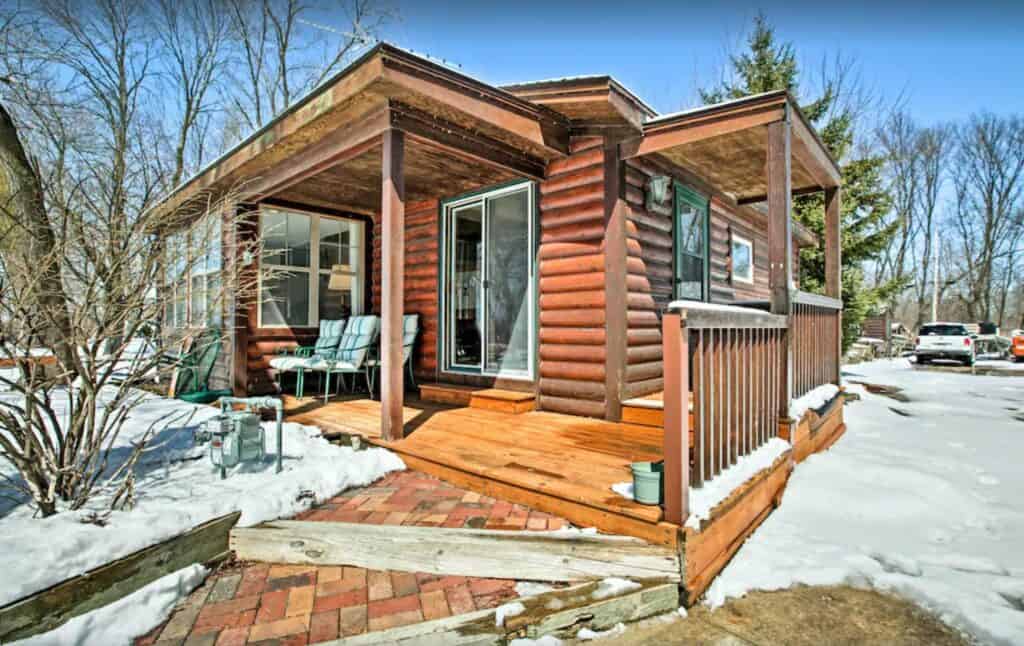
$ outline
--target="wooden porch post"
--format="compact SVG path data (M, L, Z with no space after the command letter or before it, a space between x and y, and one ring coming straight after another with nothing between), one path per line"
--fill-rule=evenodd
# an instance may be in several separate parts
M841 300L842 296L841 277L841 189L837 186L826 188L824 193L825 209L825 253L826 295ZM842 317L840 312L836 319L836 353L833 378L836 385L840 384L840 359L842 355ZM885 326L887 334L889 328Z
M791 184L791 128L787 111L787 119L768 124L767 169L767 187L768 227L771 311L776 314L788 315L789 311L792 276Z
M688 334L678 313L665 313L662 318L662 333L664 372L664 432L663 439L665 520L683 526L688 516L689 460L689 353Z
M626 378L628 321L627 302L627 280L626 217L624 168L619 151L619 138L612 135L605 135L603 148L604 158L604 211L605 237L604 241L606 349L605 362L605 419L613 421L621 421L621 401Z
M404 132L392 128L383 132L381 219L381 316L382 320L381 343L381 434L385 441L399 440L404 436L403 409L404 384L403 375L403 342L405 197L404 192Z
M790 110L787 104L784 120L768 124L767 160L766 164L768 223L770 304L772 313L789 317L791 312L792 258L791 202L791 133ZM780 415L786 416L792 395L792 350L793 344L792 329L787 329L783 346L785 350L784 356L779 359L781 399L778 403Z

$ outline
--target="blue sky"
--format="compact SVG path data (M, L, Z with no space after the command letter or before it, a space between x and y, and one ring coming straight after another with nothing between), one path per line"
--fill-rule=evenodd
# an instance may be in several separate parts
M594 73L612 74L663 113L695 105L697 88L717 78L730 52L736 50L758 9L765 12L780 38L793 42L804 67L817 67L824 56L838 53L857 60L864 83L890 101L900 98L921 124L960 119L977 110L1024 114L1024 2L951 1L779 2L664 2L657 0L562 2L555 0L399 2L401 20L387 29L384 37L391 42L453 63L467 73L493 84Z

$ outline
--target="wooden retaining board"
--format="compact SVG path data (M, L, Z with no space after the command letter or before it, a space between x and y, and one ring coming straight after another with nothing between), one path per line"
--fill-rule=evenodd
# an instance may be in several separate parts
M571 582L610 577L677 582L681 580L679 557L673 550L630 537L567 533L370 525L364 524L310 521L274 521L257 527L236 529L231 532L230 545L239 559L279 563L358 566L369 569L411 571L437 574L557 582Z
M185 533L69 579L0 608L0 643L18 640L55 629L70 619L123 598L161 577L196 563L207 563L227 556L229 532L240 516L239 511L204 523Z
M505 618L504 626L497 626L495 608L335 640L323 646L363 646L383 644L407 646L429 646L443 644L483 646L504 645L517 638L537 638L548 633L570 639L583 627L598 631L610 629L620 622L631 622L675 610L679 604L678 586L671 584L645 583L635 590L603 599L595 599L593 595L600 584L593 582L516 600L525 607L521 614Z
M684 561L685 583L688 604L695 602L750 535L780 502L794 464L791 451L787 451L771 466L756 475L713 510L711 518L705 522L700 533L687 528L684 540Z

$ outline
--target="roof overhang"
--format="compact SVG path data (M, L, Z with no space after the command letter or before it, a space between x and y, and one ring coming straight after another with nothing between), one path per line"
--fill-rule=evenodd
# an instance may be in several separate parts
M618 128L627 127L638 132L642 130L644 122L656 116L657 112L610 75L596 75L528 82L502 86L502 89L518 97L554 110L571 120L574 126L590 128Z
M793 194L812 192L841 185L840 168L787 91L762 94L650 119L644 124L642 134L621 144L620 149L623 159L645 156L658 156L707 178L714 185L733 196L741 203L764 201L767 195L766 159L768 146L767 129L771 123L784 122L790 123L791 141L791 184Z
M351 156L378 144L382 128L404 129L414 137L437 139L440 147L476 154L492 164L505 164L519 175L531 176L548 161L565 156L569 150L569 121L565 116L390 45L378 45L259 130L174 190L157 208L171 210L199 196L246 185L242 192L248 194L253 183L262 185L257 194L267 194L276 176L280 181L294 164L311 165L304 172L315 174L340 162L345 155Z

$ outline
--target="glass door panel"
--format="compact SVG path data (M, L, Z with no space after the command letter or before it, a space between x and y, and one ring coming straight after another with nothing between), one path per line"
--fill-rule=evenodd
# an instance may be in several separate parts
M459 208L453 212L451 244L449 251L449 331L449 361L452 366L480 368L482 363L483 303L483 205L478 203Z
M486 270L484 297L486 312L486 333L484 337L484 371L490 373L525 373L529 372L531 323L530 318L531 274L529 196L526 189L492 198L486 200L485 253Z

